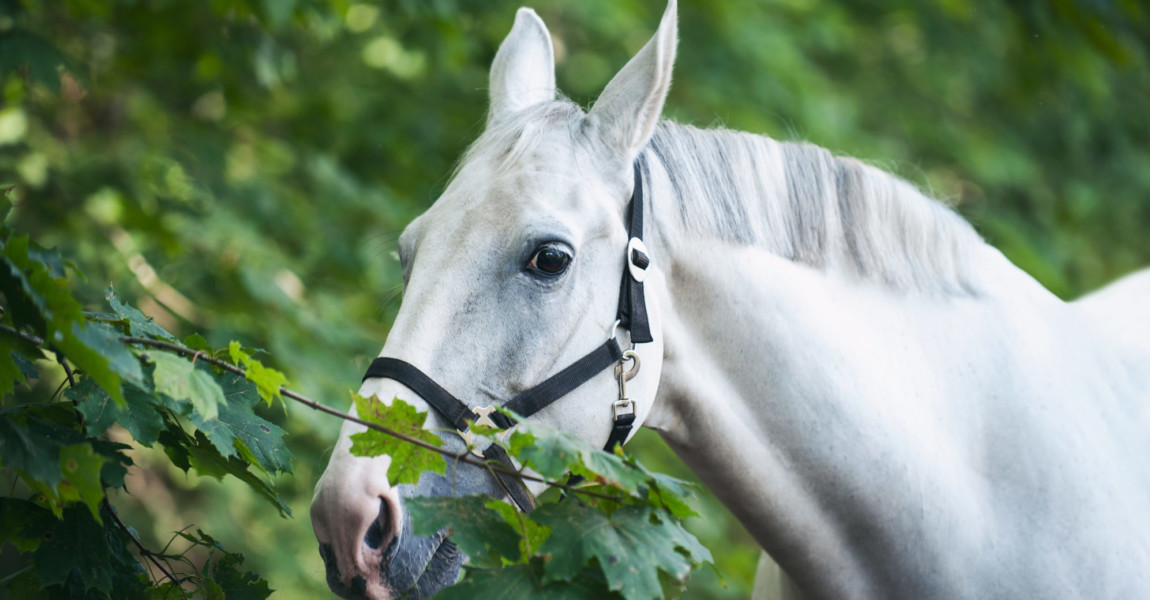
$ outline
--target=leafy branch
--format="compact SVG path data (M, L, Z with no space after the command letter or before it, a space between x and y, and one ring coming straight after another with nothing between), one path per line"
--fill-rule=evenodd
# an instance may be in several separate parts
M28 566L0 583L14 597L131 597L146 594L185 599L191 592L214 598L234 590L258 599L271 594L266 581L238 569L243 560L200 530L175 536L208 553L208 562L198 569L186 554L151 551L117 514L107 491L125 487L130 446L109 441L104 434L114 423L124 428L135 443L147 447L159 444L173 466L203 475L238 478L288 517L290 509L268 481L278 473L291 473L291 455L283 441L284 431L255 411L283 398L366 428L352 436L352 454L392 456L388 477L392 484L417 482L425 471L446 473L446 459L484 469L494 477L507 476L571 492L567 503L544 499L534 513L521 513L504 500L481 496L404 499L417 536L447 530L454 543L471 557L461 582L441 593L444 598L479 598L512 588L518 597L546 597L559 590L577 597L645 600L676 595L694 567L711 563L710 554L680 524L693 513L684 499L690 494L682 482L647 470L632 457L604 452L579 439L535 422L522 422L508 435L473 425L478 440L498 445L521 466L519 470L442 447L441 437L423 426L427 416L396 397L389 403L353 395L356 417L331 408L287 388L285 376L252 357L258 352L234 342L218 349L196 334L181 341L138 310L122 302L111 287L105 295L111 313L85 313L66 287L66 262L59 255L7 230L0 220L0 289L6 310L0 310L0 391L6 399L18 386L41 378L35 361L49 357L63 369L62 398L0 405L0 466L16 475L30 492L30 498L0 497L0 534L22 551ZM571 485L570 473L586 483Z

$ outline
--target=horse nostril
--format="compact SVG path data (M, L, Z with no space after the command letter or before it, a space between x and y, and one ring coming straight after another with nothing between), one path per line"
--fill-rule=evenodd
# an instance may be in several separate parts
M364 537L364 543L373 550L378 550L382 545L391 521L390 513L386 499L381 498L379 514L369 527Z

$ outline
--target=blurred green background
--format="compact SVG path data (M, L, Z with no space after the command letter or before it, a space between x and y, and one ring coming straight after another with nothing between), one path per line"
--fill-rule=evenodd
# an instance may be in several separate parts
M435 199L458 156L484 125L488 66L521 1L405 0L365 4L341 0L0 0L0 186L14 186L12 225L70 256L89 277L74 286L96 308L108 283L177 335L201 332L215 346L234 338L266 350L293 388L339 408L384 340L399 303L400 268L392 253L399 231ZM969 1L682 0L678 65L665 115L679 121L759 132L781 139L803 139L877 163L955 205L991 243L1061 297L1071 298L1150 262L1150 10L1139 0L1025 0L1007 4ZM281 599L325 597L323 576L306 509L340 423L295 405L271 416L289 430L296 474L277 482L296 514L282 521L241 485L189 478L143 448L134 455L139 467L113 501L153 548L192 522L249 558L246 565L265 574ZM657 0L531 1L554 33L560 88L585 106L652 33L664 6ZM728 587L704 571L693 582L689 598L747 597L757 555L754 544L714 499L705 493L698 499L704 516L690 524L715 555ZM633 446L646 463L673 473L687 474L656 436L644 433Z

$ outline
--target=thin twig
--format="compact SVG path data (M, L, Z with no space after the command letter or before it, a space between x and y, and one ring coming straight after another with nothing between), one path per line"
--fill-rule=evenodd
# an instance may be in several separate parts
M73 373L71 369L67 364L62 352L56 349L52 349L56 356L57 361L63 368L70 388L76 385Z
M6 331L18 336L31 343L37 346L44 346L44 340L36 336L19 330L8 325L0 324L0 330Z
M366 427L417 446L474 466L489 469L527 481L532 481L580 494L607 500L618 500L618 498L533 476L509 469L498 463L492 464L485 461L478 461L470 458L467 451L457 453L328 407L281 386L279 390L282 395L313 409ZM120 337L121 342L154 347L178 353L187 356L199 355L200 359L227 371L246 377L246 371L229 363L176 344L146 338L132 337Z
M157 556L156 554L149 550L135 537L127 526L121 521L106 497L105 496L103 503L107 513L109 514L114 522L132 541L142 556L151 562L171 581L178 584L179 580L175 576Z

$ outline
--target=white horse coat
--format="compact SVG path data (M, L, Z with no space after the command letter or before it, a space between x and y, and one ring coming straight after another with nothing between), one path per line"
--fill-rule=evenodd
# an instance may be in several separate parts
M557 97L548 31L534 13L522 9L492 68L490 122L438 202L408 228L400 242L406 278L404 304L382 352L415 364L475 407L531 386L602 342L613 318L626 236L622 214L636 160L647 182L647 246L654 261L645 285L655 343L639 345L643 369L630 385L644 425L655 429L739 519L790 579L785 588L809 598L1150 598L1150 274L1144 272L1077 303L1063 303L981 240L965 220L888 173L807 145L657 122L670 82L676 42L674 1L651 42L614 78L589 114ZM311 512L333 590L348 597L425 597L449 580L459 560L442 556L440 541L415 539L405 527L403 496L492 491L482 469L455 471L456 489L426 475L418 486L388 487L384 474L390 457L358 458L347 454L349 423L317 488ZM533 417L603 443L615 381L604 374ZM568 253L571 267L552 279L530 269L544 246ZM367 380L360 393L420 401L395 381Z

